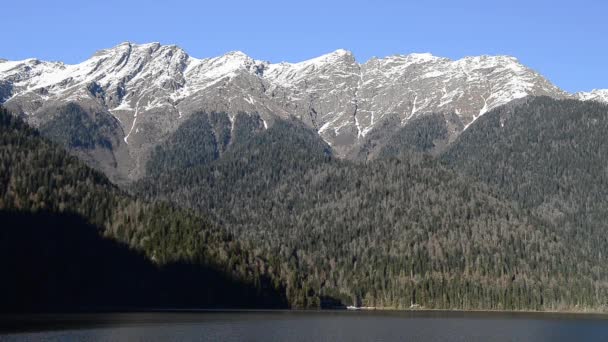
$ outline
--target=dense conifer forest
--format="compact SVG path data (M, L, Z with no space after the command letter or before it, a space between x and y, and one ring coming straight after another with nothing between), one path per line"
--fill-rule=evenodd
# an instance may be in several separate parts
M164 307L287 307L280 281L269 272L262 256L253 254L229 234L193 214L166 204L144 202L127 195L108 181L104 175L88 167L56 145L41 137L38 132L0 108L0 232L0 263L4 276L0 286L0 311L63 310L87 310L105 308Z
M294 121L277 121L269 130L253 137L247 143L230 146L220 159L140 181L133 191L148 198L160 198L205 214L243 240L248 241L260 251L269 251L284 263L282 278L285 282L289 301L293 307L318 306L321 296L339 298L344 302L378 307L407 308L414 304L429 308L571 310L603 307L606 303L605 268L600 266L597 253L602 245L591 241L592 234L580 239L589 245L573 244L571 232L527 208L524 203L505 195L501 190L456 172L440 160L418 152L433 149L432 142L444 136L445 130L433 118L421 122L427 133L417 135L405 129L391 140L405 142L380 151L379 158L365 164L332 158L329 147L310 130Z
M480 118L473 129L465 131L460 138L441 158L448 166L494 187L507 197L519 203L525 209L563 229L567 229L571 238L597 245L580 248L596 253L598 265L604 262L599 255L608 245L606 218L608 213L608 170L606 164L608 157L608 141L605 137L608 127L608 106L595 102L583 102L572 100L556 100L545 97L528 99L521 104L504 106Z

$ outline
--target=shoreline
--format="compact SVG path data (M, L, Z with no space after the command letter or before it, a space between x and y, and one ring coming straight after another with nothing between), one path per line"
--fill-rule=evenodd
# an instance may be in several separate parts
M389 307L373 307L343 308L337 307L333 308L289 309L290 308L116 308L108 309L72 311L8 312L0 312L0 321L6 317L25 317L48 316L106 315L151 314L173 313L177 314L182 313L186 314L207 313L271 313L275 312L294 313L349 312L410 313L477 313L532 314L599 315L608 317L608 311L603 311L591 310L587 311L581 310L577 311L565 310L507 310L485 309L441 309L429 308L401 309Z
M473 313L518 313L541 314L545 313L548 314L581 314L604 315L608 316L608 311L588 310L590 311L580 310L576 311L572 310L512 310L486 309L440 309L426 308L402 309L387 307L362 307L354 309L344 309L347 311L362 311L367 312L371 311L398 312L450 312Z

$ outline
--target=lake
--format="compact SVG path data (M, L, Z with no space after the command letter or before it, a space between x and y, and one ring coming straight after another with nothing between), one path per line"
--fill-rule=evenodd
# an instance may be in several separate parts
M169 312L108 314L0 316L0 327L4 333L0 337L0 341L242 341L555 341L608 341L608 317L599 315L524 313L414 312L287 311L253 311L249 312Z

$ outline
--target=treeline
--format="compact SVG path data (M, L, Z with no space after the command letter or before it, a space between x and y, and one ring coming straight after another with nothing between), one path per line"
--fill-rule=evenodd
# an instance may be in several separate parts
M413 152L391 150L387 157L364 164L334 159L328 147L316 134L297 122L277 120L271 128L241 144L234 144L217 160L145 179L134 185L133 191L149 199L162 199L207 215L251 246L259 253L273 255L281 266L279 274L292 307L319 307L323 298L339 298L343 303L382 307L407 308L415 304L428 308L539 310L601 310L607 303L606 269L597 260L598 244L572 244L569 232L536 215L517 201L504 197L498 190L460 175L433 158ZM445 130L433 121L428 122L429 133L421 135L417 149L429 150L436 137L445 137ZM404 141L416 140L415 134ZM154 157L148 163L157 163Z

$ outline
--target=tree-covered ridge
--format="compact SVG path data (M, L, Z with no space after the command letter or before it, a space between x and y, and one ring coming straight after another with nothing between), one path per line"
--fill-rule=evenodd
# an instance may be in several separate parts
M97 147L108 149L112 149L114 136L114 132L120 130L118 122L108 114L95 112L89 113L75 103L70 103L55 110L57 112L50 114L53 118L41 125L40 130L45 136L67 148L76 149L93 149Z
M252 305L283 306L287 304L282 301L282 285L271 272L267 263L267 257L254 253L223 230L215 228L196 215L163 203L150 203L138 200L127 195L113 185L100 173L92 169L54 144L41 137L37 130L31 128L0 107L0 211L7 217L13 219L22 215L55 215L53 220L63 220L63 215L67 215L65 226L78 222L95 227L106 237L127 243L132 248L143 253L160 268L177 263L187 263L198 265L221 275L232 282L241 283L252 290L244 294L231 296L229 285L224 289L217 284L202 285L200 297L193 293L192 303L200 305L248 306ZM13 237L20 228L19 221L39 224L44 220L11 220L12 224L3 227L3 234ZM247 299L246 302L235 303L231 298ZM80 217L81 221L70 219L73 215ZM179 291L173 284L167 288ZM24 278L12 277L14 282ZM170 294L166 304L171 304ZM138 277L135 269L132 277ZM62 227L61 221L54 226ZM20 293L26 298L29 293ZM42 227L27 228L45 229Z
M12 210L45 210L58 211L71 210L91 218L94 224L103 225L112 214L111 209L116 206L114 197L119 191L99 172L87 167L75 157L71 157L62 149L42 138L38 132L4 110L0 108L0 166L1 188L0 208Z
M262 252L275 255L282 264L280 275L287 287L287 296L293 307L318 306L321 297L341 298L343 302L383 307L407 308L414 304L432 308L543 310L574 309L598 309L606 305L606 274L593 259L571 247L568 235L543 220L536 219L516 203L501 197L491 188L458 175L431 157L410 153L363 164L338 160L331 157L328 146L313 132L295 122L277 121L273 126L208 165L181 170L142 181L134 186L135 192L153 198L162 198L208 215Z
M198 203L195 207L228 208L234 200L226 196L239 197L243 200L254 201L270 187L281 179L292 174L299 174L321 163L330 162L331 149L325 142L321 141L315 133L305 128L303 124L296 120L277 120L274 125L262 134L252 134L249 139L238 142L214 163L185 168L172 172L158 174L134 185L135 192L153 198L169 198L174 189L188 188L188 183L205 184L206 188L202 192L192 189L188 191L190 199L179 204ZM157 179L156 184L150 184L153 179ZM219 212L217 217L220 221L222 216ZM166 149L167 153L173 152ZM149 163L154 162L152 158Z
M455 114L446 114L434 113L420 116L412 119L404 126L396 119L389 119L384 121L375 129L368 133L351 159L362 161L370 161L379 158L384 158L397 157L405 151L412 151L437 155L443 151L450 144L450 139L463 129L463 125Z
M240 140L247 139L263 129L263 123L258 115L237 114L232 123L226 113L206 113L198 112L193 114L179 126L177 130L163 142L155 147L146 165L146 174L151 175L156 175L177 170L208 164L216 160L225 153L230 145L238 145Z
M608 106L595 102L583 102L571 100L555 100L548 98L534 98L519 105L500 108L484 116L462 135L442 158L453 168L479 179L501 191L504 195L515 200L539 216L569 230L573 238L594 246L591 250L598 256L608 245L605 221L608 214L608 175L605 164L608 157L608 143L605 138L608 127ZM601 258L596 261L603 263Z
M584 102L573 100L558 100L542 97L531 99L521 104L501 107L485 115L460 137L441 158L450 165L497 187L526 206L535 207L552 203L565 213L591 208L606 200L608 193L608 175L606 171L605 162L608 157L608 141L604 138L608 128L608 106L597 102Z
M523 207L557 227L573 246L588 257L590 264L597 269L593 272L601 279L605 279L605 252L608 248L608 228L605 223L608 216L608 175L606 165L608 158L608 142L605 137L608 130L608 106L595 102L584 102L572 100L558 100L542 97L527 100L520 104L502 107L484 115L459 138L441 158L451 167L493 186L505 196L520 203Z

